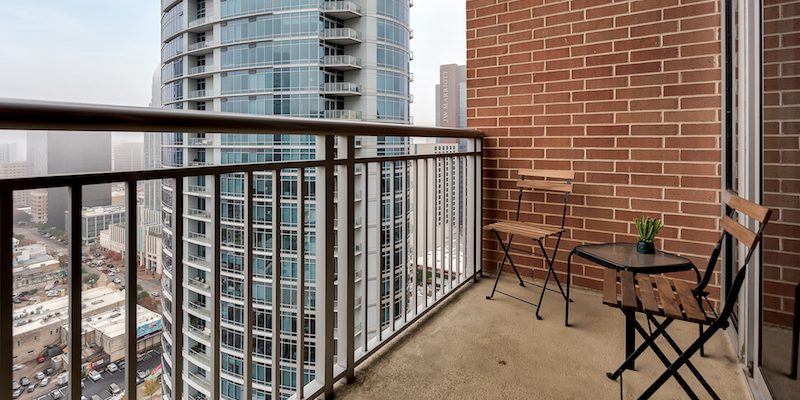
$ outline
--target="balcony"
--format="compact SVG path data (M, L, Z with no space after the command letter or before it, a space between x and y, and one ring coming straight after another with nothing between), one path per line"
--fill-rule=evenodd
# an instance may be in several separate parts
M351 28L328 28L323 30L323 37L326 41L344 46L361 43L362 39L361 32Z
M171 188L169 192L221 196L222 187L189 184L202 175L211 181L233 173L251 177L262 176L265 171L289 171L302 181L312 173L317 194L315 228L318 233L316 247L317 257L316 284L333 286L333 268L325 268L338 257L345 261L367 247L355 241L355 221L366 226L372 216L355 214L355 210L343 205L334 213L333 191L337 189L340 199L354 206L356 197L369 192L366 185L380 185L381 180L363 173L365 164L374 171L381 165L407 169L413 178L408 185L418 185L418 177L431 176L437 162L420 163L421 159L460 159L464 164L462 208L468 223L457 228L459 234L449 238L451 244L460 243L463 256L458 281L448 286L429 290L430 296L403 301L399 313L393 306L387 309L392 322L378 327L367 317L365 299L378 299L377 288L361 284L351 298L345 294L346 281L358 282L377 281L383 273L369 257L358 257L360 265L351 264L338 270L339 310L334 314L333 301L319 296L314 299L316 311L329 316L317 320L316 341L333 347L333 315L339 316L337 332L353 340L340 340L342 349L337 358L331 353L317 353L316 380L307 385L280 389L289 394L302 391L305 397L313 398L332 391L334 383L353 372L356 366L393 338L471 279L478 270L480 232L476 224L480 202L475 195L481 163L481 132L467 130L428 128L346 121L290 119L240 114L207 113L145 108L90 106L69 104L0 100L0 127L30 130L89 130L257 134L275 132L314 135L321 149L314 160L289 161L253 164L174 168L159 170L66 175L57 179L25 178L0 180L0 200L8 191L67 186L79 192L81 187L111 180L125 182L132 189L139 180L158 180ZM215 313L208 306L216 307L225 299L221 293L213 291L207 283L184 276L187 268L174 268L170 276L176 300L185 299L178 306L185 311L172 314L168 320L173 330L166 337L176 341L183 334L208 346L215 337L211 326L203 328L191 325L190 321L212 319ZM444 155L402 155L378 158L358 158L354 139L338 140L335 132L374 137L375 132L392 137L422 136L462 138L469 143L464 153ZM176 385L175 376L165 376L174 398L188 397L199 390L212 398L220 398L219 371L209 371L201 375L186 369L191 367L183 359L204 363L209 356L185 347L171 349L168 366L181 366L172 372L184 375L186 385ZM175 239L168 256L209 272L221 269L218 256L199 257L189 254L193 243L214 247L206 233L190 230L182 223L173 223L169 232ZM213 202L207 202L206 209L187 207L184 196L171 196L165 200L171 203L168 212L173 220L178 216L208 218L222 211L208 209ZM304 198L305 185L297 185L298 194L282 191L282 179L272 180L272 193L281 193L281 201L272 201L272 216L280 216L280 203ZM272 282L306 281L302 267L290 281L282 278L282 268L271 268L265 276ZM254 246L254 228L244 223L243 232L234 239L246 249ZM335 158L333 150L336 139L349 148L349 158ZM407 279L387 280L405 285L428 286L427 282L416 282L416 274L408 274ZM326 115L337 118L360 118L359 112L339 110ZM136 348L127 346L127 368L136 370ZM231 195L245 204L257 196L255 190ZM334 218L343 223L337 241L320 241L320 237L334 238ZM338 189L332 186L334 172L340 177L360 177L359 187L345 179L338 179ZM73 374L79 373L80 353L75 352L69 364ZM65 390L73 398L80 398L80 384L71 384ZM253 301L244 301L242 315L255 315ZM81 263L71 259L67 270L80 275ZM243 287L253 287L253 274L243 274ZM10 243L10 236L9 232L0 229L0 243ZM0 213L10 212L11 202L0 201ZM298 298L306 299L305 287L294 285ZM272 331L273 343L280 343L282 331ZM71 337L72 348L80 348L80 336ZM189 146L202 145L199 137L186 140ZM205 296L205 303L189 301L195 294ZM8 263L11 255L0 244L0 253ZM2 282L12 273L10 268L0 271ZM136 343L134 330L128 330L128 343ZM11 298L4 286L0 286L0 298ZM407 269L398 264L392 273L400 274ZM436 232L421 230L420 240ZM273 256L278 264L285 255L283 251ZM305 232L301 230L296 241L303 244ZM418 219L435 217L432 208L427 216L417 215ZM136 225L131 224L128 235L135 235ZM82 292L73 290L69 295L75 299ZM334 254L334 247L351 250ZM355 336L370 339L356 344ZM74 252L80 253L80 243L76 240ZM229 315L225 321L241 324ZM10 328L0 332L10 338ZM136 208L126 210L135 218ZM278 316L274 316L273 326L279 325ZM72 319L69 326L79 323L80 319ZM274 297L268 302L275 305L279 300ZM298 349L298 357L302 359L304 350ZM394 289L398 293L408 292L399 287ZM135 249L127 249L126 254L135 254ZM281 290L273 290L272 295L277 297ZM356 308L363 319L355 318ZM409 186L410 193L420 192ZM281 227L272 226L273 234ZM11 302L0 302L4 308ZM243 365L251 365L249 357Z
M218 45L218 43L208 40L204 41L202 41L194 43L188 45L187 50L187 52L190 52L206 48L212 47Z
M353 56L347 55L333 55L331 56L325 56L321 59L321 63L327 68L343 71L347 71L357 69L362 69L362 64L361 59Z
M317 283L330 291L315 298L317 314L326 316L317 321L316 340L331 349L334 344L333 316L338 317L339 356L335 359L332 352L317 351L316 379L306 386L294 386L291 391L309 399L331 392L343 398L373 397L376 379L387 387L381 389L387 399L442 396L469 398L516 397L533 389L556 398L617 398L621 383L606 379L604 373L620 363L624 345L620 335L623 318L620 312L603 306L598 292L574 290L570 327L563 327L563 303L548 292L542 311L545 320L536 321L533 307L512 298L484 299L493 282L489 279L478 279L483 263L500 260L481 247L480 219L484 204L482 134L475 131L342 121L288 119L246 115L186 112L125 107L96 107L67 104L0 100L0 126L9 129L215 132L222 133L262 133L271 129L315 135L323 150L312 160L145 171L68 175L55 180L34 178L0 180L0 199L10 197L10 190L69 186L79 193L83 186L111 180L125 181L132 188L137 180L168 179L174 194L188 191L198 175L215 177L236 172L251 178L257 172L290 170L300 181L313 172L318 195L316 228L331 239L317 242ZM446 249L459 257L441 257L455 262L459 272L453 280L436 279L421 283L404 263L389 272L358 263L370 257L369 248L382 239L370 236L371 244L355 243L355 222L380 224L371 213L356 214L356 198L362 198L360 205L369 203L369 193L384 185L379 178L363 172L356 183L356 165L366 165L368 170L403 167L411 177L408 190L416 195L407 205L416 212L407 228L416 239L406 241L413 258L428 262L414 243L432 238L447 239ZM444 137L465 140L466 148L458 153L383 157L359 159L354 139L339 138L349 146L346 158L333 158L335 131L359 136ZM420 198L440 195L435 191L426 192L426 177L436 175L435 165L444 161L458 164L464 172L463 194L449 193L458 197L459 207L441 200L432 200L463 211L464 221L446 232L459 232L449 237L422 222L435 219L435 210L413 209ZM707 348L708 357L692 360L713 383L722 398L746 398L747 391L726 336L718 334ZM182 333L211 347L222 322L212 320L209 308L186 300L181 308L210 320L204 329L191 325L181 311L173 315L173 338ZM204 376L179 367L174 373L182 373L188 386L175 385L174 376L164 376L174 390L172 398L185 398L199 389L211 398L220 398L219 371L208 371ZM391 273L403 287L391 288L388 293L408 293L398 311L388 306L386 324L376 325L380 318L366 313L384 311L374 305L380 294L371 283L383 281ZM637 370L625 373L624 393L641 393L659 367L657 358L644 356L637 363ZM185 231L182 224L175 224L174 258L190 260L192 256L184 253L186 241L200 233ZM513 277L501 277L502 288L518 299L530 299L536 289L516 286ZM10 264L11 230L0 230L0 261ZM201 360L186 347L173 350L168 365L188 365L183 358ZM175 268L176 294L191 285L181 268ZM677 340L690 340L698 334L694 327L677 327ZM674 383L659 393L668 398L683 398L682 391ZM219 258L211 253L204 261L211 271L219 270ZM223 299L220 292L210 293L205 304L217 307ZM172 205L173 216L191 212L180 200ZM340 261L337 273L338 285L334 287L333 268L324 268L337 256ZM285 282L281 268L271 268L271 282ZM246 223L242 237L246 246L253 239L253 228ZM0 218L13 213L10 201L1 201ZM80 398L80 385L70 379L70 398ZM135 350L127 347L128 368L136 369ZM74 277L80 274L80 263L70 259L68 269ZM355 375L367 377L348 385L333 385ZM342 224L336 241L332 240L334 218ZM246 191L238 196L246 204L253 201L254 193ZM281 193L282 178L273 180L273 193ZM243 315L253 315L253 303L245 301ZM252 274L243 274L244 287L253 287ZM0 269L0 281L8 282L11 270ZM305 299L303 285L294 285L298 299ZM0 331L0 340L11 340L10 328ZM273 202L273 216L278 217L282 200ZM81 292L71 291L68 296L79 305ZM213 186L203 192L217 197L221 189ZM0 285L0 298L10 298L10 290ZM334 314L333 287L337 289L338 309ZM279 290L273 290L272 304L280 303ZM304 199L302 184L292 201ZM80 366L79 354L73 354L71 366ZM333 189L342 203L334 210ZM80 347L79 335L71 337L73 347ZM6 365L10 365L10 353L0 353ZM354 250L334 255L334 247ZM135 331L127 333L130 343L135 343ZM305 281L301 267L295 281ZM276 343L284 334L275 329ZM357 250L364 249L364 256L355 257ZM334 189L334 169L339 178ZM70 367L73 374L79 373L79 367ZM71 244L74 251L80 251L79 244ZM81 321L70 319L71 328ZM278 253L276 264L286 255ZM394 287L396 279L387 280Z
M361 86L353 83L347 82L333 82L331 83L324 83L324 92L327 94L342 96L361 96Z
M190 67L188 71L188 75L190 76L195 75L210 75L217 70L211 65L202 65L200 66Z
M210 138L190 138L186 141L188 146L193 146L204 147L213 145L213 140Z
M191 99L207 97L213 96L214 94L213 90L203 89L205 90L199 90L189 91L188 96L189 99Z
M336 119L357 120L362 120L362 115L361 111L345 110L325 110L324 115L325 119Z
M350 1L327 1L323 3L323 12L329 15L329 16L344 20L361 17L362 15L362 7Z

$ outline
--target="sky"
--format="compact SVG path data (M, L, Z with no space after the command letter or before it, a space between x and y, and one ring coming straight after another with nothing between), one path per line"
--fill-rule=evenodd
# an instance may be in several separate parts
M7 38L0 50L0 97L115 105L146 106L150 103L153 73L160 67L160 0L38 0L34 2L13 1L4 3L0 37ZM415 102L410 106L415 125L435 126L435 86L438 82L438 65L457 63L466 64L465 0L416 0L411 10L411 27L415 33L410 47L414 54L411 69L415 79L410 85ZM24 135L19 132L0 133L0 142L21 142L21 155L24 159ZM140 140L140 136L115 134L115 141Z

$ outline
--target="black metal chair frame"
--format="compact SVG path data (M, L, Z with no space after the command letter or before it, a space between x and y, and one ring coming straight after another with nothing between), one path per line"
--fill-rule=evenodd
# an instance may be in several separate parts
M702 352L704 344L720 329L727 329L738 295L746 276L747 265L752 255L763 237L763 232L770 215L768 210L765 220L760 225L757 235L757 241L750 247L742 266L736 275L726 299L725 305L719 314L710 307L716 317L710 324L707 330L703 333L703 324L700 324L700 337L688 347L686 351L682 351L665 329L676 319L666 317L660 324L652 314L646 314L648 323L656 327L656 331L646 331L639 322L632 318L636 331L644 338L644 343L631 354L614 373L607 373L607 378L616 379L622 375L647 348L651 348L657 356L667 368L638 399L649 399L670 377L674 377L691 399L698 399L697 395L691 389L678 371L685 364L713 399L720 399L689 359L698 351ZM721 249L721 245L726 237L732 233L723 229L722 236L715 247L703 280L692 291L696 296L698 303L702 302L701 296L711 306L704 289L708 284ZM671 363L654 341L662 335L668 343L678 355L678 359ZM635 310L622 310L626 313L635 313ZM734 209L729 216L733 216Z
M570 301L563 288L553 268L553 266L563 232L565 232L564 227L569 196L570 192L565 190L564 203L560 230L537 238L531 238L536 241L542 251L548 269L544 284L542 286L542 291L540 295L539 302L535 305L537 308L535 315L538 321L542 319L539 314L545 291L550 290L561 294L565 301ZM520 286L525 286L523 281L508 251L513 250L525 251L528 249L512 248L511 244L515 235L510 233L507 246L504 243L500 234L497 230L492 229L496 236L504 252L504 257L498 272L491 295L485 297L491 300L496 292L503 293L497 290L497 286L506 261L507 259L512 267L519 281ZM557 241L551 258L545 249L543 242L547 237L557 237ZM520 186L515 221L519 222L521 205L524 190L524 186ZM552 273L559 290L547 289L547 285ZM567 179L566 183L571 185L572 179ZM525 181L525 175L522 175L521 180ZM530 282L533 286L540 286ZM530 275L533 279L533 270Z

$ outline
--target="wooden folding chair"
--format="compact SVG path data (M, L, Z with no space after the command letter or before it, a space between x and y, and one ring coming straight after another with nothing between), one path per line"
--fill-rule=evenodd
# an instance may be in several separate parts
M564 299L568 299L553 269L553 264L564 229L564 225L569 194L572 190L572 181L574 177L574 172L570 171L542 170L532 170L524 169L517 172L520 178L517 182L519 190L516 219L512 221L502 221L493 223L484 227L485 230L490 230L494 232L505 254L491 294L487 299L492 299L497 289L497 285L506 260L510 263L520 282L520 287L525 285L509 253L514 237L519 236L526 237L538 243L548 267L548 271L546 277L537 307L536 318L540 320L539 311L548 282L552 273ZM524 189L536 189L548 191L564 192L564 205L560 226L556 226L520 221L520 212ZM550 236L558 238L551 258L547 253L544 246L544 240ZM504 243L500 233L509 234L508 242ZM526 251L528 249L513 249Z
M712 262L708 268L713 269L722 243L729 234L748 247L748 252L735 278L722 311L717 316L707 299L705 289L711 272L707 270L704 278L695 289L690 289L685 281L659 276L654 277L646 274L635 274L630 271L620 271L605 269L603 292L604 304L621 309L634 323L635 330L644 338L644 343L631 354L615 372L606 374L609 378L616 379L648 348L652 348L667 369L638 399L648 399L671 377L675 378L690 398L698 398L678 372L679 368L685 365L714 399L719 398L689 359L720 329L726 329L740 290L746 275L746 267L763 234L763 230L770 217L771 210L733 195L729 205L733 210L729 216L724 216L721 221L722 235L712 254ZM684 353L665 330L676 319L709 326ZM731 218L737 210L759 222L758 230L754 233ZM663 336L679 357L672 364L654 342L659 336ZM650 334L634 319L634 313L643 313L656 330ZM655 316L666 317L660 324Z

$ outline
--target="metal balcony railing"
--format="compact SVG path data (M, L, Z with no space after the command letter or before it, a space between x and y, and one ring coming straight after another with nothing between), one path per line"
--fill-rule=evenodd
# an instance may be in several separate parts
M211 398L221 398L221 368L211 365L204 377L188 371L186 334L214 349L220 346L221 322L239 324L244 332L271 330L271 354L280 354L280 344L288 340L297 345L295 361L272 360L302 376L311 371L316 378L305 386L301 378L293 386L280 381L281 368L272 368L272 399L291 395L301 398L332 397L335 382L354 377L356 367L480 272L482 132L463 129L446 129L351 121L261 116L254 115L0 99L0 129L62 131L167 132L315 135L317 159L288 161L17 178L0 180L0 221L13 220L13 191L65 187L69 190L68 235L75 238L81 223L81 202L84 186L120 182L126 186L126 270L136 270L137 241L137 182L160 179L173 195L167 199L173 227L164 231L175 241L168 254L172 269L170 302L177 312L171 312L169 338L173 347L163 376L175 399L188 398L187 390L201 390ZM291 202L303 211L311 200L315 210L315 271L307 278L306 268L298 268L286 278L282 267L269 267L268 282L279 287L269 291L272 304L286 304L283 289L292 288L294 303L286 310L300 321L307 319L305 302L314 300L316 331L314 340L316 364L305 364L305 337L270 328L281 326L282 312L270 314L268 323L255 312L263 307L246 300L237 305L228 304L223 318L221 286L221 241L208 239L206 259L193 258L189 236L201 237L175 218L190 212L186 196L207 196L206 207L220 207L224 176L239 175L250 189L238 193L237 199L248 213L253 210L257 178L266 174L271 177L272 237L277 239L291 222L296 243L307 243L306 213L297 213L298 220L282 223L282 206ZM13 281L12 248L13 224L0 224L0 317L11 321ZM135 386L137 366L137 344L136 290L125 291L125 379ZM68 283L68 332L81 332L81 261L73 256L67 261ZM408 218L390 218L387 222L363 209L381 210L380 204L368 204L368 196L356 203L356 194L391 192L405 190L399 197ZM184 285L191 285L182 260L207 264L208 308L190 302ZM376 157L374 150L362 155L356 145L362 136L403 139L409 144L404 154ZM461 152L448 154L412 154L411 137L453 138L462 141ZM402 243L400 263L385 269L367 250L381 247L383 231L389 232L388 243ZM278 252L269 251L272 265L281 266L291 260L305 266L305 252L291 249L292 240L272 240ZM80 399L81 351L70 351L66 363L70 378L65 392L73 399ZM254 260L256 232L250 220L237 230L243 260ZM14 346L0 347L0 376L12 376ZM238 275L245 299L255 298L254 269ZM243 340L243 376L252 376L254 341ZM284 181L305 182L314 180L316 193L312 200L307 199L308 185L296 185L293 195L283 195ZM377 302L385 288L370 283L385 282L397 306L365 307ZM447 161L457 173L442 183L435 181L441 161ZM0 343L13 343L13 324L0 322ZM67 335L65 346L71 349L81 349L81 335ZM362 218L364 226L381 224L389 229L355 230L355 218ZM221 232L223 221L217 217L206 223L209 232ZM252 398L253 386L247 379L241 390L243 398ZM70 254L81 254L81 242L76 240L68 244ZM382 179L384 173L409 179L396 188L394 179ZM136 287L136 274L127 274L123 283L129 288ZM0 380L0 393L11 393L11 380ZM203 175L209 186L189 185ZM339 235L334 235L334 217L341 223ZM388 203L387 214L395 215L395 202ZM454 279L443 279L444 271L454 271ZM202 330L191 325L202 319L206 328ZM436 215L458 215L439 222ZM356 246L367 255L355 258ZM383 171L377 174L355 173L357 165L362 172ZM335 285L333 264L339 259ZM337 189L340 203L336 206L333 193ZM230 314L233 306L240 307L240 314ZM338 310L334 310L334 293L338 299ZM220 208L210 214L223 215ZM333 337L335 323L339 337ZM246 261L246 268L256 268Z
M217 45L217 43L213 41L207 40L206 41L196 42L188 45L187 50L189 52L200 49Z
M360 69L362 65L361 59L350 55L333 55L329 56L324 56L321 61L324 66L333 68L346 69Z
M327 1L323 3L323 11L330 14L333 14L341 19L346 19L361 16L362 10L361 6L350 1Z
M339 119L354 120L358 120L362 119L362 111L344 110L325 110L324 114L325 118L330 119Z
M202 89L204 90L199 90L189 91L188 96L189 99L204 97L213 96L213 90L207 89Z

